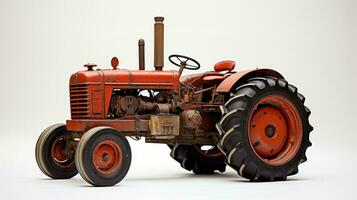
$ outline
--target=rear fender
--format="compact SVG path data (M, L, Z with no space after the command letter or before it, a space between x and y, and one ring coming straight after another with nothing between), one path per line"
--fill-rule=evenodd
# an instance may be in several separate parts
M223 93L227 93L231 92L231 90L242 84L251 78L258 77L270 76L278 78L284 78L280 73L272 69L262 68L264 69L253 69L241 71L233 74L228 77L219 84L216 90L216 92Z

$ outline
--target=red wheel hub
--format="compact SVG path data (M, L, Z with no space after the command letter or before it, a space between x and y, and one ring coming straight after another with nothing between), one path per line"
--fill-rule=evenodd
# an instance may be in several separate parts
M249 121L249 141L252 148L258 157L266 163L274 166L278 166L286 163L292 159L296 154L301 144L302 138L302 125L298 111L292 102L284 97L279 95L271 95L261 99L256 105Z
M62 167L66 166L66 165L69 160L66 155L65 150L66 152L66 142L65 138L61 137L57 139L56 139L52 146L51 151L51 153L52 159L56 162L54 163Z
M282 113L277 109L273 107L267 106L257 110L253 115L251 121L251 125L250 138L255 148L256 152L260 155L264 157L269 157L274 155L280 151L283 147L287 138L287 125L284 117Z
M121 149L118 144L111 140L105 140L96 145L96 146L93 152L93 163L95 167L100 173L108 175L112 174L119 170L122 162L122 153Z

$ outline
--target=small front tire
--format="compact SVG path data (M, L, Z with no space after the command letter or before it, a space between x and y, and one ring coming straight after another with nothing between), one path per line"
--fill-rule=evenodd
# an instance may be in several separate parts
M45 175L54 179L66 179L70 178L74 176L78 173L74 161L74 150L68 151L67 152L73 152L73 153L66 153L67 146L69 141L68 138L70 138L64 124L56 124L49 127L42 132L36 144L35 153L37 163L39 168Z
M111 186L116 184L122 180L126 175L129 169L131 162L131 150L127 139L117 131L109 127L97 127L89 130L83 135L77 147L75 163L80 174L85 181L95 186Z

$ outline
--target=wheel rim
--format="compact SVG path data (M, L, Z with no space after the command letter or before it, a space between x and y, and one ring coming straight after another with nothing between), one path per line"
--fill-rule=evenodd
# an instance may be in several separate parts
M301 144L302 138L302 125L298 110L291 101L280 95L269 95L259 100L255 107L249 120L249 142L254 152L261 160L270 165L275 166L283 165L291 160L297 153Z
M66 149L67 143L66 145L66 140L64 137L60 137L56 139L52 145L51 150L51 155L52 159L57 166L64 168L70 167L71 162L72 164L73 159L68 158L68 157L66 154Z
M103 174L110 175L118 171L119 170L122 163L122 153L121 149L118 144L111 140L106 140L97 144L94 149L93 154L93 163L95 167L99 172Z

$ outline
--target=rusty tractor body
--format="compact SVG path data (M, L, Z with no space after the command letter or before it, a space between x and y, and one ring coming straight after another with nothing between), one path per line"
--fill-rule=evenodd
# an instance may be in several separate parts
M305 98L275 70L264 68L235 72L235 61L222 61L215 64L212 71L196 74L181 76L184 69L195 70L200 69L200 64L195 60L186 56L178 55L169 55L169 61L180 68L176 70L163 70L164 51L163 30L163 17L155 17L155 28L154 70L145 70L144 40L139 39L139 70L129 70L118 67L119 61L115 56L111 61L112 69L94 69L96 64L85 64L86 70L77 72L72 75L69 82L71 117L65 124L58 124L48 127L39 137L36 147L36 160L43 173L52 178L70 178L79 173L89 183L96 186L108 186L116 184L124 178L130 166L131 152L126 136L136 139L144 137L146 142L167 144L171 151L171 155L184 168L197 174L212 174L216 171L224 172L227 164L237 170L238 174L253 181L268 181L285 180L288 176L298 173L298 165L306 160L305 151L311 144L308 137L313 128L308 121L310 111L304 105Z

